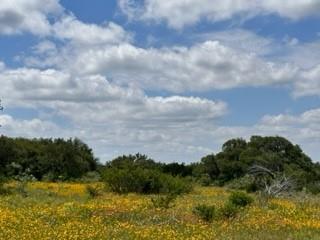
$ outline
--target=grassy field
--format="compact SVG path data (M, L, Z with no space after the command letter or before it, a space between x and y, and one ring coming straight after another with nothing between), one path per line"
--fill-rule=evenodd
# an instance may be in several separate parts
M213 204L217 206L222 206L230 193L222 188L205 187L197 188L190 194L179 197L171 209L156 209L152 204L150 198L153 196L144 196L132 194L126 195L118 195L106 192L93 200L86 192L86 184L48 183L30 183L26 188L26 192L18 193L0 197L0 240L24 239L29 240L64 239L159 239L163 240L168 239L250 239L269 240L298 239L320 239L320 198L297 196L285 199L274 199L267 202L261 201L255 197L255 202L237 215L234 219L213 221L212 223L205 223L192 213L192 209L199 204Z

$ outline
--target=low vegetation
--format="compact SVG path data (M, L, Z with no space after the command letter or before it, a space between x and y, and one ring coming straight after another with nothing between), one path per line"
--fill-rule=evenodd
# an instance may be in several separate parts
M14 191L17 183L12 182L5 184L8 188L13 190L11 194L0 196L0 239L4 240L21 239L29 240L60 239L74 240L133 239L179 239L201 239L205 240L210 239L220 240L230 239L245 240L249 239L274 240L293 239L297 240L314 239L319 239L320 233L320 198L312 195L299 195L270 199L262 205L258 200L254 194L255 201L244 207L236 207L228 204L232 192L220 187L197 187L190 193L177 197L174 202L169 208L155 207L149 198L155 198L159 195L124 194L117 194L107 191L94 198L88 197L87 186L97 184L69 183L55 183L35 182L27 184L26 189L28 196L24 197ZM194 208L201 212L203 217L195 213ZM196 207L200 204L208 207Z
M147 169L127 167L123 169L113 168L109 168L103 172L103 178L112 191L120 194L127 193L155 194L164 193L170 194L174 194L178 195L192 191L192 187L191 183L182 178L174 177L170 175L162 173L159 171Z
M243 192L234 192L230 194L228 201L232 204L238 207L244 207L252 203L253 202L253 198L247 194Z
M208 205L202 204L198 205L195 207L193 212L197 215L203 220L208 222L212 222L213 220L226 219L234 218L239 212L243 210L244 207L251 204L254 200L252 197L247 194L243 192L232 192L223 206L218 207L214 205Z
M165 195L161 195L154 197L151 198L151 201L154 207L157 208L162 208L167 209L171 207L173 207L175 201L177 197L177 195L175 194L167 194Z
M194 208L193 213L197 215L203 220L209 222L213 221L213 220L216 215L216 207L213 205L209 205L201 204L199 205L198 205Z

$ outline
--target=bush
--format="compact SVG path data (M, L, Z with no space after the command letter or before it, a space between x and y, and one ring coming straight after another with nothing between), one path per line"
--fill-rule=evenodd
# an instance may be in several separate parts
M253 198L243 192L234 192L229 196L228 201L224 204L225 205L217 210L216 210L215 206L201 205L196 206L193 211L196 214L202 219L206 221L211 222L215 217L224 218L234 218L241 209L241 208L246 206L253 202Z
M128 169L108 168L103 174L103 179L108 185L112 191L120 194L133 192L137 193L150 194L160 194L158 193L174 194L178 195L184 193L192 191L192 186L186 181L180 178L174 177L160 172L156 170L144 169L138 168L132 169L126 168Z
M248 192L255 192L259 190L259 187L252 176L248 175L243 176L243 177L231 180L227 185L227 187L236 190L244 190Z
M157 172L149 170L137 169L129 170L131 169L108 169L105 174L104 178L106 182L109 186L112 191L118 193L128 193L132 192L149 194L152 193L159 193L162 187L161 183L160 174Z
M319 182L317 183L307 185L306 189L307 191L308 192L312 194L320 194L320 184Z
M203 204L199 205L198 205L193 209L193 213L197 215L203 220L209 222L211 222L214 218L216 213L216 209L215 206L212 205L210 206Z
M229 202L234 205L240 207L244 207L252 203L253 202L253 198L247 194L243 192L233 192L229 197Z
M80 178L80 182L89 183L93 183L98 182L102 179L101 178L100 174L96 171L90 171L92 172L87 172L85 175Z
M209 175L205 174L202 174L197 181L199 182L201 186L210 186L212 184L212 180L210 179Z
M238 206L235 205L230 202L228 202L220 209L219 210L219 216L223 217L224 218L234 218L237 214L239 211L240 210Z
M173 177L170 175L165 174L161 174L160 184L162 185L160 191L160 192L169 194L180 195L186 193L188 193L192 191L193 187L191 182L185 179L177 177Z
M19 182L32 182L36 181L36 179L33 175L28 172L31 172L27 169L26 171L15 176L14 179Z
M56 174L50 171L50 172L47 173L43 175L41 180L45 182L55 182L57 180L58 176L56 176Z
M97 186L87 185L86 187L86 191L91 198L95 198L101 195L102 194L101 192L101 188L100 190L99 186Z
M166 209L170 208L173 204L173 203L176 199L177 196L174 194L167 194L169 195L160 196L154 197L156 198L151 198L151 201L154 207L157 208L162 208Z
M127 193L132 191L137 190L134 184L135 180L131 175L130 171L127 169L107 169L109 170L105 172L103 177L104 179L107 183L110 188L111 191L121 194L123 193Z

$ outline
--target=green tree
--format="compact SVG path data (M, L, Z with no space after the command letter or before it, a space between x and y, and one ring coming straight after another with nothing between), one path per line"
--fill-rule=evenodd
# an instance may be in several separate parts
M213 180L217 179L219 177L220 171L214 154L211 154L206 156L201 159L201 164L202 162L204 172L209 175L210 179Z
M319 181L320 175L319 170L309 157L304 153L298 145L294 145L288 140L279 136L269 136L265 137L259 136L252 136L249 142L247 142L243 139L239 138L229 140L224 143L222 147L222 151L214 155L209 155L201 159L200 164L193 164L193 174L197 173L197 176L200 176L199 171L208 174L212 180L217 180L221 183L225 183L234 179L243 177L248 173L248 169L253 166L256 165L262 166L275 172L282 173L293 178L297 182L296 186L303 187L315 181Z
M138 167L145 169L159 169L161 168L161 164L155 162L154 160L143 154L138 153L134 155L126 155L120 156L116 158L111 161L106 163L106 167L109 168L114 168L125 169L129 168L130 169L134 169Z
M3 172L10 176L13 176L26 173L30 174L39 180L50 176L49 180L56 180L62 177L63 179L78 178L88 172L97 170L97 160L94 156L92 150L84 143L78 139L71 139L67 140L61 139L33 139L15 138L15 139L2 136L0 139L0 166Z
M174 176L180 176L184 177L192 175L192 166L185 165L184 163L180 164L181 163L172 162L174 163L164 164L163 163L162 170L163 172L169 174L173 175Z

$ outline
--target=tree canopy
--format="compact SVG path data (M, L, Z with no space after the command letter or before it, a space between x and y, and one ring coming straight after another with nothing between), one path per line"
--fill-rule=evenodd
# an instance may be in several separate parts
M84 143L78 139L70 139L66 140L62 139L37 139L9 138L1 135L0 140L0 172L8 177L12 177L21 174L27 173L33 176L38 180L42 180L46 178L50 180L78 178L87 172L96 170L98 162L94 156L92 150Z
M236 178L240 178L247 174L250 167L254 165L259 165L267 168L273 171L282 172L299 180L299 184L306 184L311 181L320 179L318 164L313 163L311 159L303 152L299 146L293 144L288 140L279 136L266 137L256 136L252 136L249 142L247 142L243 139L232 139L223 144L222 151L214 155L212 154L202 158L202 163L204 167L204 172L208 174L212 180L217 180L222 182L226 182Z
M139 153L134 155L126 155L120 156L108 162L104 165L100 164L87 144L76 138L67 140L61 139L36 139L12 138L0 136L0 175L4 175L8 177L13 177L27 173L39 180L66 180L80 178L85 174L92 171L97 171L102 172L106 170L113 171L123 170L129 172L144 172L161 173L174 176L185 177L189 177L193 179L200 179L209 184L213 182L224 184L243 177L247 174L250 167L257 165L264 167L272 171L282 173L297 180L297 185L303 187L315 181L320 181L320 163L314 163L302 150L299 146L280 136L265 137L259 136L252 136L249 141L239 138L229 140L224 143L220 152L204 156L199 162L188 164L174 162L170 163L157 162L145 155Z

